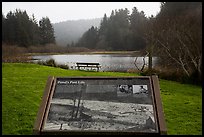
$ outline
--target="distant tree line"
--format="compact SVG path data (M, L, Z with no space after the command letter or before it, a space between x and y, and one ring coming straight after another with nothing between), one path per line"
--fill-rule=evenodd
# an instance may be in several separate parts
M31 19L25 11L17 10L17 8L15 12L10 11L5 17L2 12L2 42L8 44L12 45L16 45L26 47L33 45L42 45L50 43L55 43L55 41L54 30L48 17L44 17L39 21L39 25L37 22L33 14Z
M131 15L129 15L129 12L127 8L123 9L115 10L115 12L113 9L109 18L105 13L101 22L99 30L97 27L93 27L93 26L86 32L85 32L76 45L81 47L85 47L93 49L117 50L140 50L145 48L146 47L146 43L144 38L144 34L143 27L147 22L147 19L143 11L139 12L136 7L134 7Z

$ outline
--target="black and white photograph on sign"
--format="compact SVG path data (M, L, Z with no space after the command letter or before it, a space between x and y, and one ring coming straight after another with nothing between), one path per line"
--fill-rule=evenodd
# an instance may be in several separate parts
M138 97L148 97L148 92L147 85L133 85L133 96Z
M132 95L133 91L133 86L131 85L119 85L118 88L119 89L117 93L119 97L120 96L125 96Z
M154 114L153 105L150 96L138 96L141 94L148 94L147 85L99 85L85 84L82 82L65 82L62 84L58 82L51 102L48 115L44 125L44 130L71 131L115 131L126 132L130 131L147 132L158 132L157 130ZM144 100L151 100L145 102Z

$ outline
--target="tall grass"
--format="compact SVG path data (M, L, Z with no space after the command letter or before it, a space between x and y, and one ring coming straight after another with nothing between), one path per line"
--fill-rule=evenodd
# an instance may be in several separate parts
M2 44L2 61L5 62L26 62L30 60L31 58L28 57L28 53L62 53L80 52L89 52L93 50L91 50L86 48L80 47L65 47L59 46L55 44L38 45L26 47L21 47L17 45L12 45Z
M11 56L15 54L32 53L62 53L79 52L89 52L93 50L87 49L89 48L79 47L67 47L61 46L54 44L38 45L26 47L24 47L16 45L12 45L2 44L2 51L3 55Z

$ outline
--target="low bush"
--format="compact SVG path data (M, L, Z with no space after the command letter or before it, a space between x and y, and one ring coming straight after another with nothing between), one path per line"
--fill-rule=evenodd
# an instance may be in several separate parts
M69 66L67 65L60 64L56 64L56 63L54 59L48 59L50 60L42 61L38 61L37 64L48 66L61 68L64 69L69 69Z
M59 65L56 66L63 69L69 69L69 66L68 65L64 65L61 64Z
M57 66L54 59L50 59L46 61L45 64L45 65L55 67Z

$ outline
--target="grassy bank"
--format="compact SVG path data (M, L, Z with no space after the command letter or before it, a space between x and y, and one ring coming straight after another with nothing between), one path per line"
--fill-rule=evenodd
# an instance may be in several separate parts
M2 63L2 134L32 134L32 129L41 100L46 82L49 75L54 76L136 76L136 74L126 73L100 72L90 72L70 70L66 70L58 68L43 66L35 64L15 63ZM161 93L165 116L168 130L168 134L201 134L202 132L202 87L195 86L191 85L183 85L175 82L160 80Z

